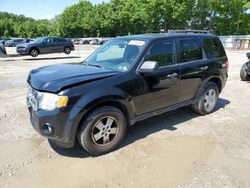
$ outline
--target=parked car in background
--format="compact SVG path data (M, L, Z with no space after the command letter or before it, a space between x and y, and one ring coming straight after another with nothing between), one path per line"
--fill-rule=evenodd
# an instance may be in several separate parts
M13 40L8 40L5 44L6 47L15 47L19 44L28 43L30 42L30 39L11 39Z
M169 34L124 36L109 41L99 48L82 63L60 64L39 68L31 71L28 77L29 90L27 96L27 103L33 127L43 136L55 141L59 146L72 147L77 140L83 148L93 155L101 155L114 150L121 144L125 136L127 127L145 119L182 107L191 105L194 111L202 115L207 115L215 109L219 95L226 83L229 64L225 51L218 37L214 35L201 33L167 33Z
M4 38L0 40L0 43L3 43L1 44L6 45L6 42L11 41L9 40L13 40L9 38Z
M108 41L108 39L103 39L98 43L101 45L102 45Z
M74 45L80 45L81 44L81 40L79 39L74 39L73 42Z
M89 44L91 42L88 40L83 40L81 44Z
M38 56L39 54L52 53L57 53L64 52L65 54L69 54L75 49L73 44L72 41L64 39L65 38L59 37L41 37L36 39L30 43L22 44L18 45L16 49L17 53L24 55L28 55L28 54L34 57Z
M99 40L97 39L93 39L89 41L89 44L94 45L98 45L99 44Z
M243 64L240 72L240 76L242 81L250 81L250 52L246 53L246 55L249 61Z

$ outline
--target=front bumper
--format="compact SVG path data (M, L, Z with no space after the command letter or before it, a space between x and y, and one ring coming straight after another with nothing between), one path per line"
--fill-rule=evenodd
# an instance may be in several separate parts
M71 107L66 107L61 109L57 109L52 111L47 111L41 110L35 111L31 108L33 107L28 107L30 114L30 120L33 127L39 134L50 139L55 141L57 145L68 148L73 147L75 142L75 136L77 129L79 122L80 124L81 117L79 113L80 113L81 109L76 106L69 106ZM47 133L44 128L49 125L53 131L52 130L52 134L47 134Z

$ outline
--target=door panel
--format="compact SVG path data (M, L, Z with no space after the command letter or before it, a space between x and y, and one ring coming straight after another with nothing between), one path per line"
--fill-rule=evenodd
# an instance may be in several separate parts
M64 42L62 38L57 37L53 37L53 45L52 43L53 47L53 51L56 52L62 52L64 49Z
M194 38L186 38L184 39L179 39L180 53L180 63L181 67L180 84L180 102L181 102L194 98L204 78L208 74L209 66L207 58L204 57L204 52L198 40Z
M49 53L53 52L52 43L52 39L53 38L49 37L45 39L41 47L39 48L41 48L41 52L45 53Z
M194 98L206 74L207 76L208 72L208 65L206 61L202 60L201 61L189 62L181 65L181 69L180 86L180 100L181 102L184 101Z
M159 69L153 73L138 74L135 85L135 103L137 115L152 111L172 105L178 102L179 96L179 80L180 68L179 64L176 64L176 45L174 40L169 40L167 41L158 42L152 45L147 54L144 61L157 61L159 64Z
M137 114L141 114L172 105L178 102L179 94L179 80L178 76L174 77L175 76L169 76L174 74L174 73L178 74L180 71L179 65L176 65L162 69L157 73L153 75L138 75L138 77L135 85L137 93L136 94L136 100L135 98Z

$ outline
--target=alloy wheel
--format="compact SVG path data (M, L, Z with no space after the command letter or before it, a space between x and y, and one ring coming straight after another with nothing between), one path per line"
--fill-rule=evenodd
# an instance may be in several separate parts
M97 121L93 127L92 132L92 138L95 144L101 146L105 146L109 144L115 139L118 134L119 130L118 122L114 117L110 116L105 116Z
M209 112L212 111L216 104L217 100L217 95L215 90L213 89L208 90L205 94L204 100L204 104L205 110Z

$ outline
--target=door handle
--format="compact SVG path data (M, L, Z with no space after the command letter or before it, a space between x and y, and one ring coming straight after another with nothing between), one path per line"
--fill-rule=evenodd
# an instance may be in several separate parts
M174 74L169 74L168 73L167 78L174 78L178 76L178 74L176 73L172 73Z
M203 66L205 67L201 67L200 70L204 71L208 69L208 66Z

